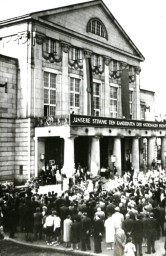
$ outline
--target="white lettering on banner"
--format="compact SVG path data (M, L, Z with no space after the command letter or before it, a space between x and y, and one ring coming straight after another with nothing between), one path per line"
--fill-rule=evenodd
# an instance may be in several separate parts
M136 122L136 126L138 127L142 127L142 123Z
M109 120L109 125L115 125L117 123L115 121L111 120Z
M166 124L159 124L159 128L166 128Z
M133 122L123 121L119 122L121 121L117 121L117 125L126 126L135 126L135 123Z
M89 123L90 125L90 118L74 118L73 123Z
M151 123L143 123L143 127L148 127L157 128L158 126L158 124L153 123L155 124Z
M95 124L102 124L107 125L107 120L99 119L92 119L92 123Z

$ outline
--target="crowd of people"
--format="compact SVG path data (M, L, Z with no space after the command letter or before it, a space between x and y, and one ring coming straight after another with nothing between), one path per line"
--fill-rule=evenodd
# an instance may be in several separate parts
M80 171L75 177L74 185L59 195L55 192L49 192L48 194L40 195L37 190L33 194L30 188L20 192L13 191L5 193L0 189L0 215L1 237L8 233L11 238L17 236L17 232L24 232L26 240L45 240L46 244L52 246L57 246L61 244L70 250L75 249L80 249L83 251L89 251L93 249L95 253L102 253L102 239L106 244L107 250L114 250L114 256L120 256L125 255L132 256L134 255L141 256L143 246L147 247L147 254L155 253L155 241L166 234L164 233L165 211L166 171L159 166L145 172L141 171L137 174L132 175L131 172L127 172L121 177L115 173L101 179L100 177L92 179L90 172L86 173L86 177L80 179ZM95 245L91 248L91 239Z

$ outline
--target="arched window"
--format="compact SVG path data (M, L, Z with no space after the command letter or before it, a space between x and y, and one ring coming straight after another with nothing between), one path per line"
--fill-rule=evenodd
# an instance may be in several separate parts
M96 18L91 18L93 19L90 19L87 25L87 32L90 32L94 34L102 37L107 39L108 41L108 36L107 31L104 24L103 23L100 19Z

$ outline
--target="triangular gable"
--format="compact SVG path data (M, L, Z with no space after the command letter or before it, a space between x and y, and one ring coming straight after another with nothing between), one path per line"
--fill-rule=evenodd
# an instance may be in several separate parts
M142 61L144 60L144 57L126 33L112 14L102 0L97 0L93 1L87 2L67 6L49 10L33 13L31 14L33 19L42 20L53 25L57 25L63 28L64 26L67 30L71 31L76 32L85 36L90 39L90 38L94 39L94 34L90 33L86 31L87 24L90 18L96 17L102 20L107 30L108 34L108 40L98 37L97 39L104 43L113 47L116 49L119 49L136 57Z

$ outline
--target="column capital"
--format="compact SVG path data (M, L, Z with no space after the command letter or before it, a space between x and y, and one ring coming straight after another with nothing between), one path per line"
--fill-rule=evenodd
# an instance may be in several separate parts
M90 58L93 52L91 50L87 49L83 49L85 59L86 58Z
M128 64L125 62L120 62L120 65L122 70L126 68Z
M68 53L71 46L71 44L67 42L63 41L60 42L62 49L62 51L66 53Z
M116 137L115 138L115 139L119 139L124 138L124 135L120 134L119 132Z
M105 64L108 66L111 61L112 58L107 56L103 56Z
M33 45L35 45L35 42L40 45L43 44L44 40L45 40L46 36L42 33L36 31L34 32L33 33Z
M139 75L141 71L141 68L139 67L135 67L135 71L137 75Z

